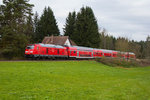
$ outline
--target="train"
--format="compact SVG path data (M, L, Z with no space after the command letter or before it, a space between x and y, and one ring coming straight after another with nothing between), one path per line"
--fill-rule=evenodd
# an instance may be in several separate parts
M135 59L136 57L134 53L130 52L122 52L113 50L101 49L87 47L79 46L65 46L49 44L38 43L36 44L31 44L27 45L26 49L25 50L25 57L28 58L48 58L53 59L57 58L74 59L89 59L98 58L107 57L116 58L118 57L128 59Z

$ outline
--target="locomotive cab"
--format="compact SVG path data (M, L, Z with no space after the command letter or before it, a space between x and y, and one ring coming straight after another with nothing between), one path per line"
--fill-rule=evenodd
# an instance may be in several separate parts
M32 46L27 46L26 49L34 49L34 45L30 45Z
M25 57L33 57L33 56L35 45L28 45L25 50Z

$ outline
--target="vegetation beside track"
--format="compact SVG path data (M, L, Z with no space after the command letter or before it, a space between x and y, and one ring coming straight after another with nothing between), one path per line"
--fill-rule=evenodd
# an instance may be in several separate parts
M114 67L118 66L130 68L128 67L143 67L150 66L150 60L146 59L142 60L144 59L139 60L141 59L131 59L117 58L105 57L101 57L103 58L96 58L95 60L98 62L102 63L102 64Z
M146 67L142 68L139 67L135 68L128 68L112 67L93 61L62 61L64 62L56 61L58 62L52 61L47 61L27 62L29 61L23 62L17 62L0 62L0 100L24 100L28 99L37 100L41 100L45 99L52 100L88 100L86 99L93 100L148 100L150 97L150 71L150 67Z

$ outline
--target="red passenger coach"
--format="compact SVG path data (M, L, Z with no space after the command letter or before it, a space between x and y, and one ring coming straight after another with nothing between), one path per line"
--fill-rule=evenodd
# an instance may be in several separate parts
M93 57L96 58L101 58L103 55L103 51L99 49L94 49L93 52Z
M78 46L72 46L77 49L77 54L76 58L94 58L93 55L93 48L84 47Z
M111 50L101 49L99 50L102 50L103 54L103 56L108 57L112 57L113 51Z
M112 51L112 57L116 58L118 53L117 51Z
M128 54L128 58L135 59L136 58L134 53L130 52Z
M77 48L75 47L67 47L68 55L68 57L72 58L76 58L77 56Z

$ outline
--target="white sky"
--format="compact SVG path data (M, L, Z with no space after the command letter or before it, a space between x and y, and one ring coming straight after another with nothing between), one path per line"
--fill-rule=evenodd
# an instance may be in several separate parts
M30 3L34 4L33 12L37 11L39 14L40 15L41 15L45 6L47 6L51 7L53 11L59 27L61 34L63 33L63 29L62 28L64 27L66 18L67 17L69 12L75 11L78 12L82 6L89 6L92 8L97 19L98 20L99 28L104 28L107 30L108 34L112 35L116 37L120 36L127 37L130 39L133 39L138 41L142 40L146 40L146 38L149 34L150 36L150 0L30 0ZM0 0L0 5L2 2L2 0Z

